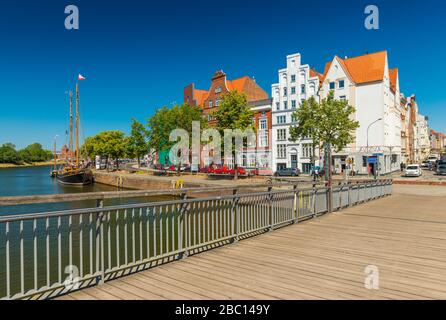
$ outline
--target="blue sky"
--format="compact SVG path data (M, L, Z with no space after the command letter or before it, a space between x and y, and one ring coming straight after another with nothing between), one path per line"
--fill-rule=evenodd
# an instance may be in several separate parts
M161 106L182 102L183 87L192 82L199 88L208 89L210 78L217 69L223 69L231 79L246 75L255 77L260 85L269 93L271 84L277 81L277 70L285 66L285 55L300 52L304 63L308 63L322 72L326 62L336 54L340 56L353 56L388 49L390 66L400 68L400 89L407 95L416 93L422 114L429 116L432 129L446 131L446 100L444 87L446 36L446 3L437 0L409 1L344 0L340 1L228 0L224 2L191 1L95 0L2 0L0 6L0 143L14 142L19 148L36 141L50 148L54 135L59 135L59 144L66 142L65 132L68 124L68 99L65 92L74 88L77 74L82 73L87 79L81 86L82 134L88 136L103 130L118 129L127 132L132 116L143 122ZM370 31L364 28L364 9L367 4L376 4L380 10L380 30ZM64 7L70 4L78 5L80 12L80 30L69 31L64 28Z

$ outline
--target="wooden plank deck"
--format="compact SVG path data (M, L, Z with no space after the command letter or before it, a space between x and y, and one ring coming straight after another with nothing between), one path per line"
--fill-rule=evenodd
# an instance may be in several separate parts
M61 297L61 299L209 299L409 299L446 299L446 209L444 199L446 191L428 192L425 188L423 194L405 189L391 197L365 204L256 237L190 257L184 260L164 265ZM364 288L365 268L368 264L379 267L379 290L369 290Z

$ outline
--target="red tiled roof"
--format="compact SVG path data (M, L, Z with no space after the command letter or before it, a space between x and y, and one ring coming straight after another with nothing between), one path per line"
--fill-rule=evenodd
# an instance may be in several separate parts
M206 98L208 97L209 93L208 91L204 90L195 89L194 92L194 97L197 102L197 105L203 105Z
M369 82L382 81L384 77L385 64L387 55L387 51L384 51L375 53L363 55L358 57L343 59L337 56L335 57L338 61L345 71L356 84L368 83ZM326 64L323 78L325 79L332 62Z
M398 77L398 68L394 68L389 70L390 82L390 87L393 92L396 92L396 88Z

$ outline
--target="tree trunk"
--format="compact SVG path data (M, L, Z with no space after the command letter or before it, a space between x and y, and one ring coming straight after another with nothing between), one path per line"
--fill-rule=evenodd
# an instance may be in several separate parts
M119 172L119 159L117 158L115 159L116 163L116 167Z
M137 156L138 168L140 168L140 157L138 154Z

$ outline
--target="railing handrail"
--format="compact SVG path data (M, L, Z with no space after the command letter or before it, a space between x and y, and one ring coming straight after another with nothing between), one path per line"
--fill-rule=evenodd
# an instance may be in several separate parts
M325 187L291 189L285 190L275 190L258 192L228 195L210 197L206 197L183 199L160 201L145 202L130 204L119 205L99 207L89 207L78 209L64 210L44 212L0 216L0 223L17 221L66 216L82 214L86 212L93 213L104 212L116 210L131 209L145 207L149 207L181 204L185 204L195 202L214 200L230 200L235 198L246 197L270 195L289 193L312 191L326 190L329 188ZM234 188L230 189L234 191Z
M254 189L274 187L293 186L299 184L315 184L314 181L294 181L290 180L289 182L277 183L269 183L250 185L229 186L207 187L199 187L176 189L148 190L114 191L81 193L59 194L42 195L22 196L10 196L0 197L0 207L5 206L9 206L44 203L51 203L72 202L88 200L100 200L126 198L151 197L156 196L178 196L186 194L205 192L212 192ZM334 182L341 184L358 184L375 181L388 181L392 179L380 179L376 180L361 180ZM325 187L325 183L316 182L319 187L322 183Z

